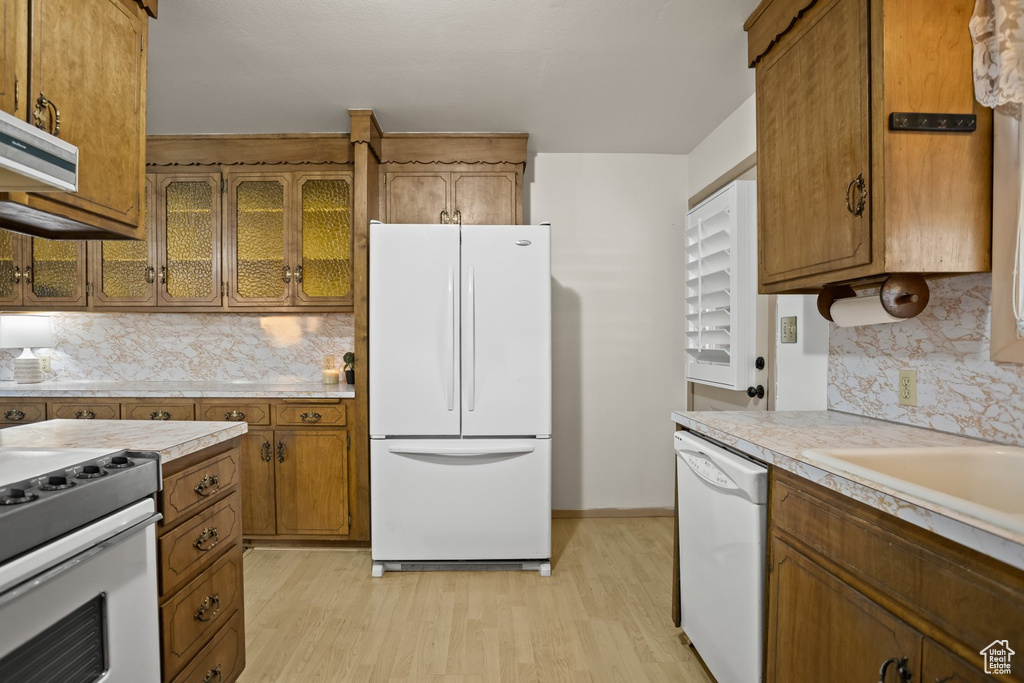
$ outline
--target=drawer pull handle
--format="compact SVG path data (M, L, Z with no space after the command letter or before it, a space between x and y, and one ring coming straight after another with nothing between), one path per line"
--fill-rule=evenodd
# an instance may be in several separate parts
M219 594L215 593L205 597L194 616L195 620L202 622L208 622L214 619L219 615L220 609L220 601Z
M39 93L33 113L33 122L35 126L44 130L55 136L59 137L60 129L60 113L58 107L42 93ZM44 115L47 115L47 121L44 125Z
M195 492L201 496L207 497L216 494L219 490L219 486L220 484L218 475L206 474L195 487ZM213 487L211 491L206 490Z
M266 441L262 444L260 452L261 454L261 459L265 462L270 462L272 458L272 444L268 441Z
M277 444L277 459L279 463L283 463L285 459L285 447L283 443L279 441Z
M224 419L228 421L243 421L247 415L245 413L237 410L233 410L225 414Z
M156 280L155 268L152 266L147 266L145 273L145 282L152 285Z
M866 183L861 173L857 177L851 180L846 190L846 205L849 213L855 216L862 216L865 207L867 196ZM851 192L856 186L858 193L856 204L851 196Z
M15 266L11 281L13 283L19 282L22 276L21 271L19 266Z
M206 527L203 531L196 539L193 545L195 548L202 552L208 552L218 545L219 541L217 527ZM209 541L209 545L203 545Z
M896 664L897 680L903 683L911 681L912 675L909 669L907 656L901 658L891 658L883 662L880 671L879 683L886 683L886 675L888 668L891 664Z
M211 669L207 671L202 683L211 683L216 680L219 683L222 681L221 669L221 665L218 665Z
M77 411L75 414L75 419L95 419L96 416L94 412L90 410L86 410L82 411Z
M305 412L300 415L301 420L305 423L315 423L319 422L322 418L322 414L315 412Z
M25 284L32 284L32 266L25 266L23 273L23 280Z
M171 414L169 412L161 410L151 412L150 419L153 420L168 420L171 418Z
M25 413L17 409L13 409L4 413L5 419L9 421L22 421L25 417Z

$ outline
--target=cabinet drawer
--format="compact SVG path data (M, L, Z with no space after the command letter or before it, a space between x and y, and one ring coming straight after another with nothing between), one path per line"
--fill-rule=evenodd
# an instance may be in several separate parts
M187 522L163 535L159 541L159 553L161 565L161 595L168 595L192 579L212 564L239 540L241 525L241 497L236 488L224 500L205 510Z
M177 520L202 507L205 503L236 484L240 478L239 466L240 460L240 449L231 449L206 461L166 478L161 493L161 509L164 516L163 525L167 527L172 526Z
M62 401L58 402L49 402L48 419L103 419L108 420L120 418L120 404L116 402Z
M41 421L45 419L45 403L10 402L0 403L0 426L10 426Z
M219 560L206 572L194 580L161 607L161 616L163 647L163 671L165 679L169 679L186 665L198 650L202 648L242 605L242 547L238 545Z
M206 421L230 421L245 422L251 425L270 425L270 405L265 403L243 403L233 402L202 403L199 407L199 419Z
M343 404L286 404L275 407L276 411L275 417L277 425L327 425L342 426L346 425L347 406Z
M174 404L155 402L139 403L124 404L122 408L123 418L131 420L194 420L194 404L190 403L182 404Z
M1012 643L1024 641L1024 580L1021 573L887 514L792 475L774 470L771 507L773 533L781 532L796 539L851 575L851 584L859 590L885 596L903 605L949 634L954 642L971 644L974 652L992 641L992 624L999 625L1000 638L1010 638Z
M207 646L199 653L179 676L173 679L172 683L230 683L238 678L245 666L245 644L243 611L237 611Z

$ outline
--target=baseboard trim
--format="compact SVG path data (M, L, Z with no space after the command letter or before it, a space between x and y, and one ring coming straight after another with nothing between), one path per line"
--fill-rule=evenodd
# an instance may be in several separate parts
M598 509L572 509L552 510L552 519L587 518L626 518L649 517L674 517L674 508L600 508Z

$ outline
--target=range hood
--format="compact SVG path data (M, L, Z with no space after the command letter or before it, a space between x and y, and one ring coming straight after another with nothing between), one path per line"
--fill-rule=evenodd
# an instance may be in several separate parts
M76 192L78 188L78 148L5 112L0 111L0 192Z

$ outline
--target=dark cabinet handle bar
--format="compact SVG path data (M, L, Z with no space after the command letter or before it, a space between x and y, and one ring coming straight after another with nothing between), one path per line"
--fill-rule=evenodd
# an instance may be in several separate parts
M196 493L203 497L207 497L216 494L219 490L219 476L208 474L203 476L203 477L194 489Z
M206 527L196 539L192 545L201 552L208 552L218 545L219 541L217 527ZM210 543L204 546L208 542Z

